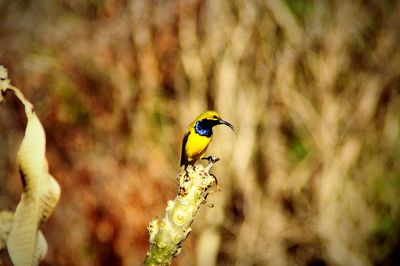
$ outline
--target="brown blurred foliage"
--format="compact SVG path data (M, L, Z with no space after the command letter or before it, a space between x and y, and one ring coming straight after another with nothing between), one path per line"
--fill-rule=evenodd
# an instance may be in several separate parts
M400 261L400 48L400 2L371 0L337 1L257 1L220 1L216 0L148 1L99 0L93 1L0 1L0 62L8 68L10 78L34 104L47 133L47 154L51 172L62 186L62 199L43 230L49 245L49 251L43 265L140 265L148 248L147 224L153 217L162 215L167 200L174 197L182 136L187 124L202 111L213 108L237 127L237 136L219 127L208 152L223 159L213 168L223 191L210 195L209 200L216 207L201 209L194 223L194 231L183 245L182 253L175 259L175 265L397 265ZM22 107L9 95L0 108L0 208L14 209L22 191L14 157L25 127ZM7 266L7 255L2 252L1 258Z

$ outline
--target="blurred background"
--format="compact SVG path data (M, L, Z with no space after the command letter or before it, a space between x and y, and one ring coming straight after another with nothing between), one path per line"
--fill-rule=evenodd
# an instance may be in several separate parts
M371 0L338 1L260 0L204 1L116 0L4 1L0 2L0 63L8 68L11 80L33 103L47 133L47 155L51 171L62 187L62 196L55 212L42 228L49 245L48 253L42 265L141 265L148 247L147 225L153 217L162 216L167 200L175 198L182 137L187 126L198 114L207 109L217 110L222 117L236 126L237 136L225 127L216 127L214 140L207 153L220 156L221 160L213 169L222 190L209 196L208 200L214 207L203 206L198 212L193 229L174 265L400 265L400 2ZM0 209L15 210L22 188L16 164L16 152L22 138L26 122L21 104L10 94L0 108ZM0 254L3 265L11 265L5 251Z

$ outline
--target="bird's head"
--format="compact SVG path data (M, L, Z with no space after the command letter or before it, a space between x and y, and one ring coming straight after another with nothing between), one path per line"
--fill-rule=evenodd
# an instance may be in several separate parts
M218 112L214 111L206 111L197 117L195 121L198 122L202 123L204 126L213 127L220 124L225 125L229 127L234 131L235 131L234 126L230 123L226 121L221 118Z

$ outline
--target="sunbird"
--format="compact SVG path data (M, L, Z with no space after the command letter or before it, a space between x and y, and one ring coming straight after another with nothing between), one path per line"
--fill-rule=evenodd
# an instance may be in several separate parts
M222 119L218 113L214 111L206 111L198 116L188 127L183 139L182 145L181 158L180 166L194 165L198 159L200 159L204 154L206 150L212 139L213 133L213 127L220 124L225 125L229 127L234 131L234 126L230 123Z

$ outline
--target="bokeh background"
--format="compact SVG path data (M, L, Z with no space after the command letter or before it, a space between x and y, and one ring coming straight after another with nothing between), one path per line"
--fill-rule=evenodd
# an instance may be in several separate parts
M220 156L221 160L213 169L222 190L207 198L215 207L202 206L193 225L193 232L185 242L181 254L173 261L175 265L400 265L400 1L357 0L349 1L208 0L136 1L112 0L4 1L0 3L0 62L7 67L13 83L33 102L47 133L47 154L51 172L62 186L62 196L54 214L42 227L50 248L42 265L141 265L148 247L147 225L152 218L162 216L167 200L175 198L181 142L186 127L199 113L207 109L214 109L237 127L237 135L222 126L214 130L215 138L207 153ZM26 124L22 107L10 94L0 108L0 208L13 210L18 202L22 188L16 164L16 152ZM3 265L11 265L4 250L0 255Z

